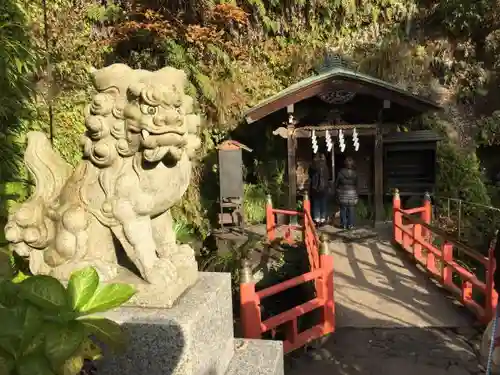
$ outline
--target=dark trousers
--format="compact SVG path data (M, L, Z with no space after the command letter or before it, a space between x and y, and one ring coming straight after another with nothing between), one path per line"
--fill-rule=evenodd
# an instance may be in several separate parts
M341 205L340 208L340 225L345 228L349 227L354 226L355 222L355 206L349 205Z
M313 220L317 222L321 221L325 221L327 217L327 193L316 192L312 194L312 216Z

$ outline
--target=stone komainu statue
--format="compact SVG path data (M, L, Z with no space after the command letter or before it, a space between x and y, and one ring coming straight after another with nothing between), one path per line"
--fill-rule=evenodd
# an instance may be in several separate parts
M191 160L200 143L197 133L200 121L199 116L193 113L193 99L184 93L187 79L183 71L168 67L154 72L132 69L125 65L116 64L94 72L94 84L97 91L85 114L86 133L82 138L84 158L74 170L54 151L45 135L39 132L29 132L24 162L35 180L36 186L33 196L10 215L5 231L7 239L19 255L29 257L31 271L35 274L48 274L66 281L73 270L91 265L97 269L103 280L115 279L119 270L116 247L122 248L137 268L144 280L152 284L180 284L188 286L196 282L197 266L192 249L186 245L177 245L170 209L182 197L189 185L192 167Z

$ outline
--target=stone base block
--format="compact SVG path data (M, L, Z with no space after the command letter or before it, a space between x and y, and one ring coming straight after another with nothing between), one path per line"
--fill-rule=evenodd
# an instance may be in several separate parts
M99 373L110 375L132 374L137 375L220 375L225 374L234 352L231 282L230 275L221 273L199 273L198 282L182 296L171 309L164 309L126 306L105 314L105 316L123 325L130 335L130 342L125 353L118 356L111 354L105 356L103 361L99 366Z
M283 351L282 342L280 341L253 340L243 339L235 339L235 353L227 370L226 375L284 375Z

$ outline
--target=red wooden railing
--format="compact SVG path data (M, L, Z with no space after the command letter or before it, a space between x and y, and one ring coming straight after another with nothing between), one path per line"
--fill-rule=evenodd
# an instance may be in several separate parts
M432 225L432 209L430 196L426 194L424 198L424 203L422 207L404 210L401 206L401 201L397 189L393 198L393 243L410 253L415 261L424 266L428 273L455 296L462 304L473 312L481 322L486 323L492 319L498 299L498 295L493 288L493 275L496 268L494 255L495 239L491 242L487 258L486 256L460 242L444 231ZM474 273L461 266L454 257L455 250L477 261L484 267L486 276L483 281ZM484 303L477 302L473 297L473 290L484 295ZM460 282L456 284L453 275L458 275ZM441 242L440 248L434 245L435 242Z
M277 327L283 327L285 332L284 347L284 352L288 353L301 347L311 341L334 331L335 325L334 291L333 274L333 258L329 251L328 244L326 238L320 243L310 212L310 202L307 195L304 199L303 212L287 210L273 209L271 201L268 197L266 221L267 237L269 241L275 241L277 232L275 214L284 214L290 216L295 216L302 219L302 225L289 224L285 225L285 240L293 242L293 230L300 230L307 250L311 271L304 274L267 288L257 291L248 265L244 265L242 271L240 279L240 307L242 328L244 337L256 339L261 338L263 333L270 331L274 333ZM310 281L314 281L315 291L315 297L309 301L262 321L260 305L262 300ZM299 333L298 326L298 318L314 310L320 310L321 322L306 330Z
M266 210L266 234L269 242L272 242L276 237L277 230L284 230L284 240L290 244L294 243L293 231L302 229L300 226L289 222L288 224L281 225L277 225L277 220L276 215L280 214L283 215L289 216L290 218L295 217L299 218L304 216L304 212L295 211L291 210L277 209L273 208L271 196L269 194L267 197Z

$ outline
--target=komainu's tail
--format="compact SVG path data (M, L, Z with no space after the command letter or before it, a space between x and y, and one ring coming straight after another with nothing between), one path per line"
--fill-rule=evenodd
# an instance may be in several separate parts
M35 190L31 200L41 200L48 205L56 199L73 170L71 166L63 160L61 156L53 149L48 139L44 133L34 131L27 134L28 143L24 158L25 165L34 179L35 185Z
M30 256L30 264L42 255L40 250L44 250L50 242L54 234L53 224L46 214L52 205L57 202L57 198L72 172L72 167L61 158L53 149L46 135L40 132L31 132L27 135L28 143L24 159L25 164L35 182L35 190L33 195L13 212L9 216L8 222L5 228L5 237L13 245L13 250L24 256Z

